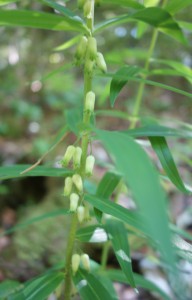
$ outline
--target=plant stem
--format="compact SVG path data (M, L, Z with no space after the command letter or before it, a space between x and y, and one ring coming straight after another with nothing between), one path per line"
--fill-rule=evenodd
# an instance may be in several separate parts
M72 277L71 262L73 251L76 233L78 221L77 215L75 212L72 218L71 225L71 226L68 238L67 245L66 255L65 274L64 296L64 300L70 300L71 298L72 281ZM92 88L92 74L87 74L86 70L84 70L84 101L83 122L85 126L85 127L89 125L90 121L90 114L86 112L85 107L86 95ZM81 145L82 151L81 166L79 172L83 181L85 178L85 166L88 148L89 140L89 131L85 129L85 130L82 137ZM87 20L87 26L90 30L90 34L92 35L93 26L94 20L94 0L90 0L92 1L92 18L88 19Z
M71 272L71 261L73 250L75 238L77 226L77 216L75 212L72 217L70 231L68 237L66 253L66 257L65 272L65 278L64 295L64 299L66 300L70 300L71 298L71 289L72 285Z
M104 270L105 270L107 264L108 256L110 248L110 241L108 241L104 244L103 248L101 260L101 269Z
M145 85L145 82L141 82L139 86L138 91L135 102L135 105L133 111L133 119L130 126L130 129L132 129L135 127L139 113L143 96L144 89ZM158 29L154 29L153 32L151 41L149 49L147 54L147 58L145 62L144 69L146 72L150 69L149 68L150 59L153 53L157 39L158 35ZM145 80L147 78L147 74L146 74L143 76L143 80Z

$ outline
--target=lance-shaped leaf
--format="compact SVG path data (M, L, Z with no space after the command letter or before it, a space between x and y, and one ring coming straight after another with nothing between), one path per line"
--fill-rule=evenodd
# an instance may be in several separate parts
M103 226L99 225L93 225L85 227L78 229L76 233L76 238L82 242L97 243L102 243L107 241L108 239L107 233L106 232Z
M81 21L76 19L65 16L59 16L55 14L46 13L42 12L35 11L15 10L2 10L1 8L0 13L0 26L18 26L34 28L53 30L60 31L76 31L84 33L86 33L88 29L87 28Z
M191 0L169 0L166 5L165 8L168 11L172 14L174 14L189 6L191 6L192 4Z
M81 299L86 300L99 300L103 299L116 300L118 299L115 291L112 284L102 276L97 276L93 273L89 273L81 269L79 269L76 274L74 278L74 282L76 287L79 292Z
M140 9L144 8L144 6L136 1L134 0L118 0L120 1L114 0L103 0L104 3L108 3L120 6L122 6L136 9Z
M120 181L121 180L121 176L112 172L107 172L103 177L99 183L98 188L97 186L96 196L100 197L100 199L107 199L110 197ZM96 208L94 208L94 211L98 222L101 222L102 216L102 212Z
M57 168L41 166L38 166L31 170L25 173L21 174L21 173L30 167L30 165L12 165L14 166L10 166L0 167L0 180L15 178L19 178L31 176L33 177L37 176L54 177L64 177L72 174L72 171L62 168Z
M128 238L127 231L123 223L112 219L108 219L105 226L109 237L112 243L112 246L119 264L127 279L129 284L133 287L135 287L135 283L133 275L132 267L131 262L129 245L128 242Z
M19 282L11 280L7 280L0 283L0 299L4 299L11 295L12 294L16 292L20 289L21 285Z
M175 254L172 245L167 213L166 198L164 191L161 187L157 172L143 149L131 138L117 132L113 132L97 130L96 133L106 148L113 159L117 168L122 174L126 183L127 183L137 204L140 214L141 221L145 227L145 233L150 236L153 241L158 241L158 248L164 260L169 263L171 268L175 270Z
M163 168L171 181L179 190L185 193L192 193L192 191L188 190L185 186L180 176L169 148L165 138L163 137L149 137L149 139L153 148L157 155L161 163Z
M129 80L131 78L136 76L141 70L142 69L136 66L124 66L115 73L112 79L110 87L110 102L111 106L114 106L115 101L117 97L121 90L124 86Z

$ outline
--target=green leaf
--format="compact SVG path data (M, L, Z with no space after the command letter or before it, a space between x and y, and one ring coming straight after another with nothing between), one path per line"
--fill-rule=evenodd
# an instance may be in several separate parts
M0 284L0 299L4 299L4 298L9 296L11 294L16 292L21 286L21 284L19 282L11 280L7 280L1 283Z
M157 6L160 1L161 0L144 0L144 3L145 7Z
M190 140L192 137L192 132L188 130L178 129L171 128L159 125L149 125L135 129L124 131L122 131L122 133L127 134L133 137L175 137L189 138Z
M51 0L41 0L41 2L42 2L48 5L48 6L53 8L58 11L62 14L68 17L71 17L73 19L78 19L82 21L80 18L81 17L76 16L73 12L64 6L57 3Z
M25 296L25 300L44 300L61 284L64 279L64 274L60 272L61 273L54 273L48 274L45 276L40 277L36 279L34 279L26 283L24 288L23 291L23 292Z
M23 229L32 224L38 222L42 221L46 219L55 217L61 215L67 215L71 213L69 210L65 209L60 209L58 210L43 214L34 218L28 220L28 221L21 223L18 224L10 229L7 230L0 234L0 236L6 235L19 230Z
M79 108L75 108L66 110L65 115L67 124L71 131L77 136L79 135L80 127L80 126L82 123L82 117L83 111L82 107L77 107Z
M117 186L121 179L121 176L118 174L113 173L115 172L107 172L103 177L99 183L99 184L97 188L96 195L97 196L102 199L108 199L111 195ZM102 216L102 212L96 208L94 208L94 211L98 222L101 222Z
M137 231L139 230L145 233L146 231L145 225L143 223L141 219L141 217L139 213L134 211L131 211L125 208L120 205L106 199L101 199L93 195L87 195L89 194L85 195L85 200L91 204L98 209L102 211L102 212L117 218L118 219L126 223Z
M137 9L141 9L145 7L144 6L136 1L134 0L118 0L120 1L114 0L103 0L103 2L113 4L120 6L129 7Z
M184 29L188 31L192 31L192 23L183 21L178 21L179 26L183 29Z
M86 300L96 300L107 299L112 300L110 299L116 300L118 299L114 290L114 288L112 291L108 290L106 286L102 283L102 278L100 278L94 274L86 272L83 270L79 269L76 274L74 278L74 282L79 293L81 297L81 299ZM113 288L112 285L111 288Z
M144 83L152 86L156 86L176 93L179 94L183 95L187 97L192 98L192 93L189 93L180 89L167 85L154 81L150 80L146 80L142 78L133 77L129 77L130 82L131 81L140 82L144 82ZM112 77L115 75L113 74L107 73L104 75L101 76L103 77ZM126 79L126 77L121 75L122 76L118 76L119 79L124 80Z
M62 44L54 48L54 51L62 51L67 49L71 47L77 43L79 42L81 36L79 35L78 35L74 37L66 42L65 42Z
M171 237L167 215L166 196L160 184L159 177L147 155L141 147L131 138L127 137L121 133L97 130L96 133L112 157L115 162L116 167L122 174L126 182L131 190L140 212L140 221L145 227L145 233L150 236L153 241L158 241L158 248L165 261L174 269L175 265L175 256L171 241Z
M21 0L0 0L0 6L6 5L12 3L18 2Z
M63 31L76 31L84 33L88 30L86 26L80 21L76 19L57 15L53 14L35 11L15 10L2 10L1 8L0 13L0 26L18 26L35 28L52 30Z
M163 298L161 299L167 300L171 300L171 298L162 290L156 285L152 282L142 276L138 274L134 273L134 278L136 285L136 286L141 287L145 289L150 291L155 292ZM111 270L103 271L102 272L102 273L113 281L121 282L126 284L127 279L126 278L126 277L121 271L113 269L109 269Z
M116 99L119 93L126 83L133 77L138 74L141 70L139 67L135 66L124 66L115 73L112 79L110 87L110 103L113 108Z
M128 241L127 231L123 223L118 221L108 219L105 226L109 237L112 242L112 246L116 256L121 268L125 275L129 283L132 287L135 287L135 283L133 275L132 267L131 263L130 252Z
M191 5L192 5L192 4L191 0L169 0L165 7L166 10L172 14L174 14Z
M156 62L162 64L170 66L172 68L177 71L183 76L191 83L192 83L192 69L187 66L184 65L180 62L172 60L155 59L152 59L151 62L155 62L156 64Z
M19 178L31 176L33 177L37 176L56 177L64 177L72 174L72 171L62 168L55 168L42 166L38 166L28 172L21 174L21 172L22 172L29 168L32 165L12 165L10 166L0 167L0 180L15 178Z
M108 239L107 234L103 226L99 225L90 225L92 226L88 226L83 228L78 229L76 234L76 238L82 242L97 243L102 243L107 241Z
M149 139L153 148L157 155L161 163L164 170L171 181L180 191L187 193L192 193L192 191L188 190L185 186L180 176L176 166L174 160L170 151L167 143L164 137L150 137Z
M176 21L172 18L171 14L164 9L163 8L155 7L146 7L148 8L141 9L131 14L126 14L110 19L107 20L99 24L95 27L95 32L98 32L110 26L121 24L133 21L141 21L159 29L163 33L167 34L178 41L184 44L186 44L186 39L181 29Z

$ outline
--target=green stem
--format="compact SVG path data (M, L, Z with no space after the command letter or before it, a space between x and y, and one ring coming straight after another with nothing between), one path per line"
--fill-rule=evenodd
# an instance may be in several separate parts
M110 241L108 241L104 244L101 258L101 269L104 270L105 270L105 269L107 265L108 256L110 248Z
M144 89L145 87L145 83L143 82L141 82L139 86L138 91L135 102L135 105L133 111L133 119L130 126L130 129L132 129L135 127L138 117L140 109L143 96ZM157 39L158 35L158 29L154 29L153 32L151 41L149 49L147 54L147 58L144 66L144 70L147 72L149 69L149 67L150 59L153 53ZM144 81L147 77L147 75L146 73L143 77Z
M71 266L71 261L73 250L75 239L76 232L77 226L77 215L74 213L72 218L70 230L68 237L66 253L66 257L65 272L65 276L64 295L64 299L66 300L70 300L71 298L71 290L72 286L71 271L72 273Z

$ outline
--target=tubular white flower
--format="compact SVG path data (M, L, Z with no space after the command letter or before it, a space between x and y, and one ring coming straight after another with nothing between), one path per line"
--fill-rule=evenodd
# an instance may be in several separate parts
M61 162L63 166L64 166L66 167L69 163L73 156L75 151L75 147L73 145L69 145L71 146L68 146L63 158Z
M79 254L73 254L72 257L72 270L74 274L76 273L79 267L80 262L81 258Z
M85 269L86 270L89 272L90 270L90 260L88 254L82 254L81 257L81 261L83 265L83 266Z
M91 91L90 91L86 94L85 105L85 110L91 112L89 113L93 113L95 104L95 93Z
M73 164L74 168L79 168L80 166L82 153L82 149L80 147L76 147L75 152L73 158Z
M87 47L87 38L84 36L83 36L80 41L78 46L77 47L76 53L75 54L75 58L78 60L83 59L85 55Z
M87 47L87 52L90 59L92 60L96 59L97 53L97 42L95 38L94 37L90 37L88 38Z
M79 206L77 209L77 216L80 223L85 219L85 210L84 206Z
M73 183L73 181L71 177L66 177L64 187L64 196L69 196L71 192Z
M85 169L85 173L87 176L91 176L92 175L95 162L95 157L93 155L89 155L86 159Z
M102 53L98 52L97 55L96 59L96 63L99 69L104 73L108 72L107 71L107 67L104 57Z
M78 194L74 193L73 192L70 196L70 211L76 211L78 206L79 197Z
M83 184L81 176L78 174L74 174L72 177L73 182L79 192L82 192L83 190Z

